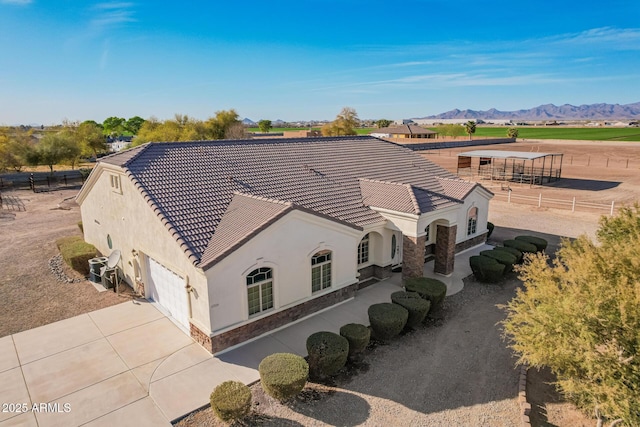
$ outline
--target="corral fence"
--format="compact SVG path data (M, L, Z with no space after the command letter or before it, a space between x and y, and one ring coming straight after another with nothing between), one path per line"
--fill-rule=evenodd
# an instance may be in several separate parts
M86 171L74 170L56 172L52 175L44 172L24 173L17 173L0 175L0 191L13 190L24 190L29 189L35 192L42 192L60 189L78 187L83 184L88 174Z
M414 151L427 151L426 154L430 154L428 150L436 150L439 154L441 149L445 149L465 147L512 143L516 142L516 138L496 138L472 140L448 140L444 141L435 139L430 140L434 142L409 142L412 140L399 138L400 139L387 139L401 145Z
M610 204L604 203L597 203L577 200L575 196L571 200L563 199L559 199L548 197L543 197L542 192L537 196L531 195L513 194L510 190L506 192L495 192L494 196L501 201L505 201L511 203L542 207L570 210L573 212L579 211L613 215L618 207L614 200Z

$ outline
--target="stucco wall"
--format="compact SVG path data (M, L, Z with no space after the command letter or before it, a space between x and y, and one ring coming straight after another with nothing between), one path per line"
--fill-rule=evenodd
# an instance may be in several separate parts
M229 256L206 271L206 276L209 280L209 294L212 329L214 334L252 322L284 309L357 282L357 247L365 232L341 225L329 220L299 211L292 211L266 229ZM268 266L273 269L274 309L251 317L248 316L246 275L255 269ZM320 250L332 250L332 287L312 294L311 287L311 257Z
M121 264L127 283L135 285L134 263L138 263L141 280L146 281L145 255L150 256L188 281L195 290L191 295L193 322L209 330L209 308L205 274L193 265L159 219L127 176L122 173L121 169L110 165L100 164L82 190L80 204L85 240L93 245L106 256L113 250L119 249L122 253ZM119 177L121 191L113 191L111 184L111 174ZM113 249L108 248L107 235L111 237ZM136 258L132 253L133 249L141 254Z
M457 211L457 223L458 225L456 237L456 244L469 239L470 239L487 232L488 210L489 208L490 194L481 188L477 188L467 196L464 201L464 206ZM467 233L467 217L468 211L473 207L478 207L478 213L476 233L468 236Z

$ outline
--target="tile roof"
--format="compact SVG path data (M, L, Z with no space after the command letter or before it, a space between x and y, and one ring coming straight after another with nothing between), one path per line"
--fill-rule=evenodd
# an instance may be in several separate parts
M362 182L370 197L374 186L386 189L384 194L391 199L387 205L415 212L425 212L455 203L457 186L467 188L455 175L401 146L371 137L319 138L151 143L103 158L101 162L121 166L196 266L211 262L225 252L224 246L233 246L289 209L300 209L358 228L385 221L381 215L367 206L371 203L363 200ZM441 177L458 183L442 182Z
M371 133L380 134L403 134L407 135L428 134L437 134L437 132L422 127L417 125L409 124L402 124L404 125L399 125L382 128L373 130Z
M420 215L437 209L456 205L463 202L428 190L415 187L413 185L365 179L359 179L360 183L363 205Z

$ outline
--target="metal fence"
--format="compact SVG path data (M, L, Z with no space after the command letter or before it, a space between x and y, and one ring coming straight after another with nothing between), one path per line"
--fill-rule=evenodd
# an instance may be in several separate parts
M29 189L35 192L51 191L58 189L76 187L81 186L86 178L86 174L76 170L77 171L57 172L53 175L45 173L34 173L6 174L0 177L0 190L4 191L9 190L24 190Z
M514 194L510 190L505 193L495 193L495 198L512 203L543 207L571 210L572 212L581 211L587 212L606 213L613 216L617 208L615 201L613 201L609 204L583 201L577 200L575 196L570 200L545 197L541 193L537 196Z

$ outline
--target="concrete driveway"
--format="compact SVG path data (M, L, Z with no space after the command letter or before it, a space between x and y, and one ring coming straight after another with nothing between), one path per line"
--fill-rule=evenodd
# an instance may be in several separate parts
M289 352L306 356L305 339L312 333L324 330L337 332L346 322L368 324L367 309L371 304L390 301L390 294L400 289L400 274L396 273L391 278L359 291L355 298L250 342L213 356L206 351L152 304L144 300L130 301L13 335L0 337L0 427L27 426L169 426L171 422L209 403L209 395L218 384L228 380L235 380L250 384L259 380L258 365L264 357L277 352ZM461 290L461 279L470 273L467 258L486 247L480 247L456 256L456 275L446 279L450 294ZM425 275L431 275L433 267L429 262L425 267Z

